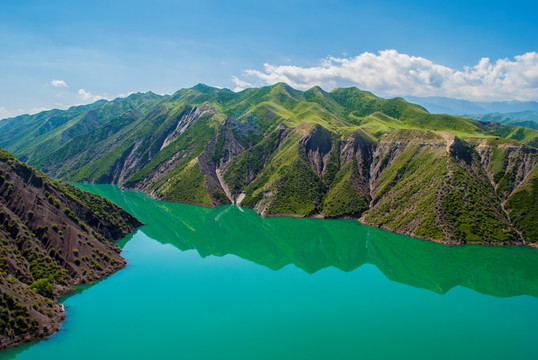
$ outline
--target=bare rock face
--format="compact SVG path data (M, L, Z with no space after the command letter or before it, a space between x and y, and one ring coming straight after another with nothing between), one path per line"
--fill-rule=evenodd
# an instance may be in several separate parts
M504 202L512 195L518 186L526 179L538 162L537 149L518 143L510 143L496 144L491 141L483 138L475 148L480 156L482 166L486 171L491 182L495 188L497 193Z
M155 157L158 152L167 146L176 139L198 120L205 115L212 115L217 112L212 106L206 104L200 107L189 106L173 117L172 121L166 123L165 130L158 136L153 138L152 134L146 134L136 139L132 145L123 152L119 158L115 161L109 174L103 176L96 181L98 183L115 183L129 187L133 187L132 184L126 184L129 177L142 168ZM151 180L157 180L168 172L165 170L174 166L181 158L181 156L173 156L156 171L152 173ZM154 122L161 121L169 109L166 104L162 104L149 115ZM143 185L139 183L134 188L139 188ZM110 144L111 148L116 144Z
M235 123L232 119L226 118L215 134L205 147L203 152L198 158L198 162L207 181L207 186L212 205L216 206L229 203L235 203L235 197L231 192L222 175L226 170L230 161L245 150L244 146L236 139L233 131Z
M300 140L300 146L304 147L305 154L313 170L321 177L324 172L329 159L329 154L333 146L331 134L327 129L318 124L316 124L310 132Z
M193 106L187 106L185 109L175 116L173 120L157 139L148 139L146 135L138 139L128 150L124 152L121 158L116 161L114 165L116 169L114 173L119 175L102 183L116 183L130 189L144 191L152 184L157 183L164 178L176 167L183 161L193 155L192 149L188 149L181 151L171 153L169 157L165 159L143 177L134 181L128 179L136 172L140 170L154 159L157 153L158 153L172 143L188 130L191 126L205 116L210 116L216 114L216 110L209 104L205 104L199 107ZM151 141L153 144L150 150L146 148Z
M58 329L64 313L60 305L54 301L55 297L69 290L75 285L92 281L114 272L126 265L119 248L113 241L123 237L142 224L133 217L107 200L53 180L18 161L7 152L0 150L0 301L4 309L0 315L0 348L50 335Z

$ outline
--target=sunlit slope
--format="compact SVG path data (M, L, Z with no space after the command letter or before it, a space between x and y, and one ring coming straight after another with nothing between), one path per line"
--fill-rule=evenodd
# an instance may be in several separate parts
M159 199L213 206L237 201L265 215L351 217L395 231L444 242L518 243L538 240L533 231L522 231L521 219L515 223L510 214L525 219L527 204L512 197L536 170L536 141L538 131L508 126L491 126L463 117L429 113L423 108L399 98L385 99L355 88L336 89L328 93L317 87L302 92L280 82L272 86L248 89L237 93L200 84L166 97L148 93L70 109L64 112L56 111L2 121L0 125L0 144L54 177L77 182L112 183L143 191ZM531 200L536 200L536 192L530 192Z

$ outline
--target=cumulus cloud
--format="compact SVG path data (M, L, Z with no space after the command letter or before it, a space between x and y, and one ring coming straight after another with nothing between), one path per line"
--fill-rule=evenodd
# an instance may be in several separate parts
M29 113L27 114L31 115L44 111L52 110L50 108L42 107L38 107L36 108L32 108L28 111L22 113Z
M99 95L95 95L83 89L79 89L78 92L78 98L85 102L94 102L101 99L105 99L105 97Z
M67 87L67 85L65 81L61 80L52 80L51 83L52 86L59 88L63 88Z
M234 88L234 91L240 91L246 88L252 87L255 86L255 85L246 81L242 80L235 76L233 76L232 80L236 86L236 88ZM249 71L253 71L251 70L246 70Z
M443 96L484 101L509 100L538 100L538 53L530 52L516 56L512 59L500 59L493 62L487 58L482 58L476 65L466 66L460 70L437 64L426 58L402 54L395 50L385 50L376 54L365 52L357 56L340 58L330 57L322 60L318 66L306 67L265 64L263 71L251 69L245 70L243 75L249 79L248 81L234 76L232 80L237 86L235 91L261 84L273 84L277 82L284 82L298 89L306 89L318 85L327 90L337 87L355 86L385 96L413 95L418 96Z
M21 109L9 111L5 108L6 107L0 106L0 119L19 116L20 115L27 114L31 115L44 111L50 110L50 108L42 107L40 107L32 108L28 110Z
M136 93L132 91L129 91L131 92L117 94L119 95L117 97L121 98L125 98L131 95L132 94Z
M6 109L5 107L1 106L0 107L0 119L8 118L8 117L12 116L11 112Z

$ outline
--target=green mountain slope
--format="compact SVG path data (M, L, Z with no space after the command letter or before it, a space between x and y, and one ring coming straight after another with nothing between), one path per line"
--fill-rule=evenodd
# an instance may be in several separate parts
M61 306L54 300L56 296L67 291L74 285L98 279L125 266L125 260L119 255L120 249L113 242L141 225L137 220L107 200L51 179L18 161L9 153L0 148L0 305L0 349L22 342L45 337L57 330L65 314Z
M160 96L149 93L68 110L73 116L56 122L50 113L22 119L26 127L51 130L23 134L17 118L0 123L0 143L54 177L75 182L116 183L128 188L143 191L156 198L212 206L235 202L254 209L266 216L281 215L361 218L364 222L392 230L441 242L458 243L466 242L508 244L538 241L534 232L522 231L527 214L524 202L512 200L510 208L504 206L536 170L538 131L518 127L486 124L460 116L430 114L423 108L398 98L384 99L356 88L336 89L327 93L317 86L304 92L281 84L236 92L201 85L181 90L170 96Z
M535 166L532 173L526 177L525 181L520 184L510 196L505 206L509 213L517 229L521 231L524 237L530 239L534 239L538 238L538 227L536 226L538 223L538 203L536 200L538 197L538 170Z

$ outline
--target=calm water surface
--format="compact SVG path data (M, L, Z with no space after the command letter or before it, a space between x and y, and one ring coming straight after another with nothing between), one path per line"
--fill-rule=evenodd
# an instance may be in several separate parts
M63 301L68 315L62 329L48 340L26 345L0 354L0 359L342 359L396 358L429 359L538 359L536 328L538 321L538 251L527 248L447 247L363 226L354 221L280 218L261 218L250 210L227 205L216 209L154 201L140 193L121 191L110 185L79 185L85 189L107 197L135 215L146 225L122 241L123 255L130 263L127 268L93 285L83 287Z

